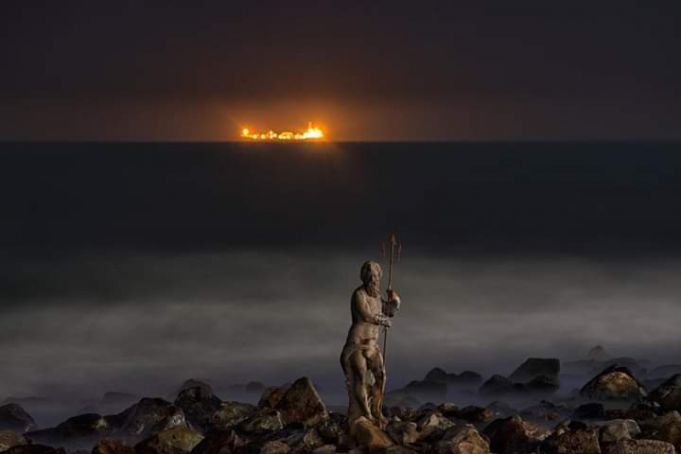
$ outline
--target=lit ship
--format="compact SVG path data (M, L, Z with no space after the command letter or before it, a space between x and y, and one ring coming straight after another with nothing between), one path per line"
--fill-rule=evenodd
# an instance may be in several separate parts
M264 132L253 132L247 128L243 128L241 132L241 138L244 139L258 141L320 141L324 140L324 133L319 127L314 127L310 121L307 130L300 132L292 132L288 131L278 132L271 130Z

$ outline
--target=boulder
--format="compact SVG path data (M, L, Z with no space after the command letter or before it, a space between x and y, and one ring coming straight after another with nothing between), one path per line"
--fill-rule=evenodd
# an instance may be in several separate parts
M490 446L486 439L482 437L476 429L471 424L462 424L449 429L443 436L441 440L435 445L435 451L439 454L490 454Z
M542 442L551 432L535 424L525 421L520 416L516 415L508 418L495 420L486 427L483 432L489 440L490 446L490 450L498 454L512 454L529 452L533 452L537 450Z
M114 428L112 432L117 436L129 437L143 439L148 437L159 431L165 430L179 426L185 426L186 422L182 410L169 402L159 398L143 398L137 403L118 414L105 417L110 426Z
M206 395L210 395L213 394L212 386L206 382L201 380L191 378L187 380L180 386L175 394L176 398L181 393L186 390L192 388L202 388L202 392Z
M249 440L239 435L234 430L226 431L220 431L216 430L208 433L202 441L192 450L192 454L230 454L236 451L240 451L247 445Z
M564 406L559 406L543 399L539 404L528 407L520 412L520 416L528 420L541 421L557 421L563 419L563 417L567 415L567 408Z
M586 454L600 454L601 452L598 435L596 429L590 428L586 425L580 422L565 421L557 426L551 435L542 442L541 452L547 454L571 454L575 453Z
M58 445L67 444L72 448L89 448L97 441L111 432L111 427L105 418L98 414L83 414L68 419L55 427L31 432L25 434L30 440L49 445Z
M196 386L183 389L178 395L173 404L182 410L187 420L192 426L205 432L210 426L212 417L221 405L221 400L210 391L210 386Z
M386 429L387 434L392 438L392 440L401 445L410 445L415 443L419 440L420 434L418 430L416 422L406 421L390 421L387 426Z
M506 394L513 391L513 382L507 378L497 374L498 375L494 375L482 384L478 391L480 395L487 396L497 396Z
M334 445L340 444L344 435L346 434L347 420L347 416L337 413L330 413L328 419L322 422L316 427L319 434L326 443Z
M560 384L559 380L557 376L550 376L543 375L535 377L528 382L524 384L525 389L530 393L541 394L548 394L552 393L556 391L560 388Z
M36 427L36 424L32 417L18 404L14 403L11 403L0 406L0 430L8 430L20 433L28 432Z
M138 454L183 454L191 452L204 438L200 433L185 426L179 426L158 433L142 441L135 446L135 452Z
M328 419L329 415L325 405L311 381L306 376L295 381L288 389L274 407L277 410L281 413L283 424L300 423L306 426L312 426Z
M544 377L548 379L553 379L557 382L560 371L560 363L559 359L529 358L524 362L508 377L511 382L518 383L526 383L538 377Z
M375 452L383 450L393 445L394 444L388 434L379 428L373 423L364 417L360 417L355 421L350 429L356 444L364 450L371 452Z
M259 411L247 419L243 421L237 426L240 431L247 434L260 435L281 430L284 426L284 424L281 413L279 411L271 409L264 409Z
M419 419L417 423L417 429L419 432L419 441L433 441L441 438L444 433L455 425L452 421L436 411L430 411Z
M16 446L22 446L27 444L27 440L21 435L13 431L6 430L2 430L0 433L0 452L3 452L7 450Z
M134 449L126 444L119 440L106 439L102 439L95 445L92 451L92 454L135 454Z
M337 452L337 448L335 445L331 444L326 444L312 450L312 454L334 454Z
M632 439L636 437L641 433L641 429L636 421L629 419L621 419L617 420L610 420L600 427L599 436L601 443L612 443L626 439Z
M496 416L494 411L488 408L471 405L469 405L457 411L454 411L449 414L446 414L446 416L454 417L470 423L482 423L492 421Z
M228 401L226 402L222 402L217 410L211 415L209 425L212 430L226 430L238 424L254 414L257 409L254 405L232 401Z
M641 422L642 438L664 441L674 445L677 449L681 451L681 416L678 411L673 411L658 417Z
M275 440L264 443L260 450L260 454L288 454L291 450L290 446L286 443L280 440Z
M674 446L668 443L660 441L648 440L642 439L644 440L622 440L605 447L602 454L675 454L676 452Z
M638 401L644 399L647 394L645 389L641 383L635 378L628 368L615 366L611 366L599 374L586 384L580 391L580 395L586 398L602 401L616 400L621 401Z
M258 403L258 407L265 408L274 408L288 390L288 386L283 386L281 387L269 387L264 390Z
M681 411L681 374L676 374L664 382L658 387L651 392L649 398L653 401L658 403L663 410L668 411L676 410Z

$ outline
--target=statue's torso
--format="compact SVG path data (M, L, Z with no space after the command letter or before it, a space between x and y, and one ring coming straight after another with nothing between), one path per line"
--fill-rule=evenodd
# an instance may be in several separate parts
M363 287L359 287L353 295L351 304L352 320L352 325L348 334L347 344L372 346L376 344L380 331L378 325L365 321L362 314L357 306L359 297L363 298L366 302L371 315L378 315L382 313L382 300L380 296L376 297L370 296Z

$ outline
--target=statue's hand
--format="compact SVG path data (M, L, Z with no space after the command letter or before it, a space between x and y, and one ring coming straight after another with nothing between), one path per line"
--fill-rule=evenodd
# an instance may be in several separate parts
M396 291L392 289L388 289L387 292L388 300L391 301L399 301L401 300L399 295Z
M381 326L390 327L391 327L391 323L390 319L386 316L382 314L376 316L376 323Z

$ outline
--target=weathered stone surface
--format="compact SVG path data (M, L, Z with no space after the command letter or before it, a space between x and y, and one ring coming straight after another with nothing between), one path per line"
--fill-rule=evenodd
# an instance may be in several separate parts
M8 430L20 433L28 432L36 427L36 424L32 417L18 404L14 403L10 403L5 405L0 406L0 430Z
M270 441L265 443L260 450L260 454L288 454L291 450L290 446L284 442L279 440Z
M264 409L259 411L247 419L241 422L238 426L239 430L247 434L260 435L269 432L274 432L283 429L284 423L280 412L272 409Z
M309 426L315 425L322 421L328 419L329 415L326 407L313 384L306 376L295 381L276 404L274 408L280 411L284 424L299 423Z
M212 430L225 430L234 426L243 421L254 414L257 409L254 405L232 401L225 402L222 402L219 407L211 416L209 425Z
M529 358L523 363L508 377L511 382L515 382L526 383L538 377L542 377L555 378L557 382L560 371L560 363L559 359Z
M524 384L524 387L528 392L538 394L549 394L554 392L558 390L560 386L559 380L557 376L537 376L532 379Z
M673 411L661 416L641 422L642 438L664 441L673 444L677 449L681 451L681 416L678 411Z
M568 411L566 407L557 405L543 399L539 404L526 408L519 413L523 418L536 421L557 421L563 419L563 417L567 415Z
M650 440L621 440L604 448L603 454L675 454L675 450L674 446L666 442Z
M495 412L488 408L471 405L463 408L457 411L453 411L445 416L447 416L463 420L470 423L482 423L492 421L496 416Z
M403 445L410 445L415 443L419 440L420 434L417 428L417 424L415 422L407 421L390 421L386 427L386 431L391 438L397 443Z
M572 454L576 453L585 454L600 454L601 452L598 436L596 429L590 428L584 424L579 422L566 422L560 424L555 428L553 433L543 441L541 451L547 454Z
M334 454L337 452L337 448L335 445L331 444L326 444L314 449L311 454Z
M537 450L542 441L549 435L549 431L535 424L525 421L519 416L515 415L504 419L498 419L489 424L483 431L490 441L490 447L491 451L499 454L512 454L530 452Z
M337 413L329 413L329 419L323 421L318 425L316 427L319 434L326 443L330 444L337 445L341 442L341 438L347 433L347 416Z
M22 446L27 444L27 440L21 435L13 431L7 430L2 430L0 433L0 452L5 451L15 446Z
M105 418L98 414L83 414L68 419L55 427L31 432L29 432L25 435L32 441L48 445L56 445L67 444L73 448L77 447L88 448L95 442L111 432L111 427Z
M364 417L359 417L351 427L351 434L359 447L370 452L376 452L388 448L394 444L390 437L382 430L370 421Z
M212 386L205 382L201 380L191 378L185 381L178 389L175 396L178 396L184 391L191 388L201 388L203 394L208 395L213 394Z
M681 411L681 373L673 376L651 392L649 398L653 401L658 403L664 411L672 411L674 410Z
M626 367L611 366L599 374L590 381L580 390L580 394L584 397L591 399L603 401L614 400L638 401L646 397L647 393L643 386Z
M641 433L641 429L636 421L629 419L620 419L616 420L612 420L605 423L601 426L599 433L599 438L602 443L612 443L621 440L634 438Z
M454 422L444 416L436 411L430 411L419 419L417 423L417 428L419 432L419 441L432 441L440 439L447 430L455 426Z
M234 452L240 452L248 444L249 440L239 435L235 431L231 430L229 431L217 431L209 432L201 442L192 450L192 454L231 454Z
M143 398L137 403L120 413L115 415L105 417L110 426L115 427L114 433L118 436L124 436L142 438L146 438L157 432L171 428L186 425L182 410L167 401L157 398Z
M438 454L490 454L490 448L489 444L472 425L467 424L463 425L458 425L450 429L445 433L440 441L436 444L435 451Z
M280 387L269 387L264 390L258 403L258 407L265 408L273 408L277 405L288 389L287 385Z
M134 449L126 444L119 440L106 439L102 439L95 445L92 451L92 454L135 454Z
M386 448L383 452L383 454L417 454L417 451L414 450L408 447L397 445L393 445ZM350 452L349 454L356 454L351 452Z
M190 452L205 438L198 432L187 427L179 426L160 432L141 442L134 447L137 454L182 454Z
M181 408L188 422L194 427L202 431L206 431L210 426L212 417L221 405L221 400L212 393L211 388L207 386L196 386L183 389L178 395L175 401L175 406Z

